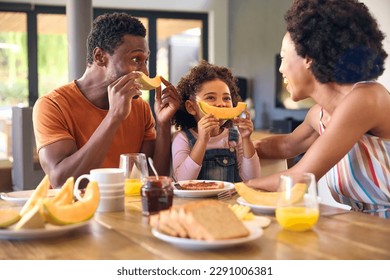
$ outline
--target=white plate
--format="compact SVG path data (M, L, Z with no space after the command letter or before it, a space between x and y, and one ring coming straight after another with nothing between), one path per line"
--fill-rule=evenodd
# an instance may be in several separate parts
M61 235L73 230L78 229L87 225L90 222L89 221L68 225L59 226L50 224L45 224L45 228L35 229L29 229L13 230L12 227L5 229L0 229L0 239L7 239L12 240L16 239L21 240L33 239L42 238L52 237Z
M272 214L275 212L276 206L270 206L256 205L248 203L243 197L239 197L238 199L237 197L237 203L245 206L249 206L254 214Z
M160 232L154 228L152 230L152 234L157 238L164 241L172 244L179 247L187 249L197 250L214 249L225 248L249 242L254 240L258 238L263 234L263 230L259 227L249 226L251 225L246 225L250 232L250 236L240 238L225 240L210 241L189 239L190 238L183 238L170 236Z
M257 205L248 203L244 198L240 196L236 201L240 204L245 206L249 206L254 214L271 214L275 213L276 207L276 206ZM317 198L318 203L320 203L322 198L318 197Z
M203 182L223 182L224 184L224 188L222 189L208 190L180 190L176 189L173 185L174 190L174 194L181 197L189 197L193 198L208 197L216 196L221 192L226 190L230 190L235 188L234 184L229 182L218 181L214 180L187 180L185 181L180 181L177 183L182 184L192 183Z
M34 191L35 190L27 190L25 191L18 191L5 193L1 193L0 198L4 200L19 204L24 204L28 199ZM47 196L50 197L54 197L60 190L61 189L49 189L48 192Z

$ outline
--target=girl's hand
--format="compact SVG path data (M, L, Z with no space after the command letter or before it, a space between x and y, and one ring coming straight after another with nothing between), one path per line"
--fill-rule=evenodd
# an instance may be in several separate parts
M197 129L198 127L198 138L199 140L203 140L204 142L208 142L211 136L211 132L214 130L219 128L219 122L213 115L209 114L204 116L198 121Z
M233 124L237 126L242 138L249 138L251 135L254 129L253 123L250 118L250 113L247 111L245 111L245 118L237 117L233 119Z

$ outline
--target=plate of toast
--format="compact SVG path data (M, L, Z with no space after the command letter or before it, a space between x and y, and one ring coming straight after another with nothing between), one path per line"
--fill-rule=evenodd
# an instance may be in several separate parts
M261 236L263 232L262 228L257 224L247 223L240 219L227 203L215 200L195 200L184 204L172 207L169 209L160 211L160 212L149 217L149 224L152 228L152 233L155 237L178 247L195 250L214 249L229 247L234 246L255 240Z
M161 240L172 244L173 245L186 249L197 250L214 249L218 249L230 247L235 246L252 241L262 236L263 232L262 228L255 226L248 225L246 226L250 233L248 236L230 239L218 240L206 241L208 240L200 240L188 238L184 238L172 236L161 232L155 228L152 229L152 234L157 238Z
M174 189L174 193L176 196L193 198L197 198L210 197L217 196L221 191L231 190L235 188L234 184L229 182L213 180L185 180L183 181L179 181L176 183L171 183ZM176 186L178 182L179 186Z

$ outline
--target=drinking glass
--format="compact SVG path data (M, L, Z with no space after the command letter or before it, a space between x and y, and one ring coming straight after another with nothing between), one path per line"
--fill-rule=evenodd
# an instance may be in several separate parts
M139 196L142 184L142 179L149 176L146 158L146 155L142 153L129 153L120 155L120 168L124 169L125 181L125 196Z
M305 231L311 229L316 223L319 217L319 209L317 195L317 183L314 174L310 173L295 173L297 174L284 175L280 175L279 188L278 187L279 196L275 212L277 222L286 230L297 231Z

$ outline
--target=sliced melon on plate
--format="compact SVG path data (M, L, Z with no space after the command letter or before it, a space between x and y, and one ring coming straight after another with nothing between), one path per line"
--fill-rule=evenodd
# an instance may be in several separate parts
M100 194L97 182L95 181L90 181L87 186L85 193L82 199L71 204L60 205L55 203L51 200L46 198L43 203L44 214L48 222L52 224L60 225L64 225L78 223L86 221L93 217L98 207L100 199Z
M5 228L14 224L19 221L21 217L18 211L14 209L10 209L6 208L8 209L0 209L0 228Z
M37 203L26 213L25 213L15 226L14 228L15 230L28 229L35 229L44 228L45 224L43 216L41 215L42 199L39 199Z

